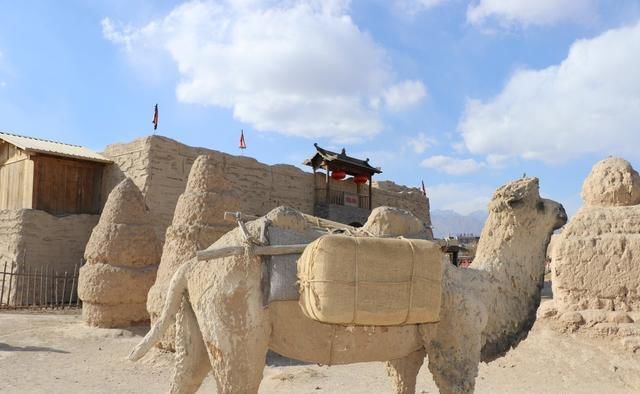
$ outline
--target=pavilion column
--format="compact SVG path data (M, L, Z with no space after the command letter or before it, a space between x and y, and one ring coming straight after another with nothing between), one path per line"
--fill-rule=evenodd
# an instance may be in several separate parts
M329 204L330 202L330 181L329 166L327 165L325 166L326 174L326 204Z
M370 173L369 178L369 210L372 210L372 176Z
M316 169L317 168L313 167L313 192L314 208L316 204L317 206L318 201L317 190L317 174Z

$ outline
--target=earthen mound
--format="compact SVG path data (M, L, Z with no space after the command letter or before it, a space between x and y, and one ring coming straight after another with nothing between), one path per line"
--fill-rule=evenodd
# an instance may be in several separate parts
M628 206L640 204L640 177L636 171L632 168L629 162L621 158L612 157L602 160L594 165L590 173L583 183L582 194L583 203L587 206Z
M176 208L172 224L167 230L160 264L155 282L148 295L147 308L153 323L161 312L168 286L172 276L181 265L195 257L197 251L206 248L235 226L233 222L224 221L224 211L237 211L240 207L240 196L233 190L231 182L224 175L223 162L211 156L203 155L197 158L192 167L185 191L179 198ZM160 346L167 349L173 349L173 339L175 335L172 329Z
M552 305L539 312L539 316L556 319L560 329L573 331L580 329L598 335L614 335L625 337L623 341L636 343L640 337L640 237L640 200L640 185L638 174L626 160L615 158L609 158L596 164L584 183L583 194L584 205L574 216L570 222L557 237L552 248L552 280L554 300Z
M148 290L153 283L160 258L161 245L155 234L142 194L130 178L126 178L112 190L109 196L98 224L93 231L85 251L86 263L80 270L78 293L83 302L83 317L87 324L99 327L123 327L150 320L145 308Z

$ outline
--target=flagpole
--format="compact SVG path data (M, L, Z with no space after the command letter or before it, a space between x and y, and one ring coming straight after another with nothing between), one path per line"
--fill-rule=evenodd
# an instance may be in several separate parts
M239 144L239 148L241 151L245 149L246 149L246 144L243 132L243 129L241 129L241 132Z
M153 133L154 136L157 129L159 120L159 114L158 105L156 102L154 109L154 113L152 122L154 126Z

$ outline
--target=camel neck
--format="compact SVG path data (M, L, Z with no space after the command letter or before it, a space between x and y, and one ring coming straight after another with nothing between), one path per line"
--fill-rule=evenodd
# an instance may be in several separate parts
M530 223L519 222L515 216L507 214L494 215L488 219L481 235L473 265L477 269L485 271L495 280L502 283L507 288L512 287L510 281L535 277L543 273L546 247L551 234L540 234L538 229L532 228ZM518 290L523 289L519 285Z
M488 314L488 321L485 333L487 349L483 349L483 357L488 359L503 353L523 339L535 320L535 314L540 301L540 293L544 272L544 263L547 245L551 234L540 234L541 229L532 228L531 223L519 223L515 216L503 213L489 218L482 233L473 265L475 269L484 272L490 283L487 290L482 294Z

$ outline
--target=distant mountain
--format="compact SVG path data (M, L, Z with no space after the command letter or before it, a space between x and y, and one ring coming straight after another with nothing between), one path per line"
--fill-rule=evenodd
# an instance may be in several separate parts
M488 216L487 211L476 211L464 216L452 210L431 210L431 219L435 238L443 238L450 235L454 236L460 234L466 233L467 234L471 233L479 236L483 226Z

